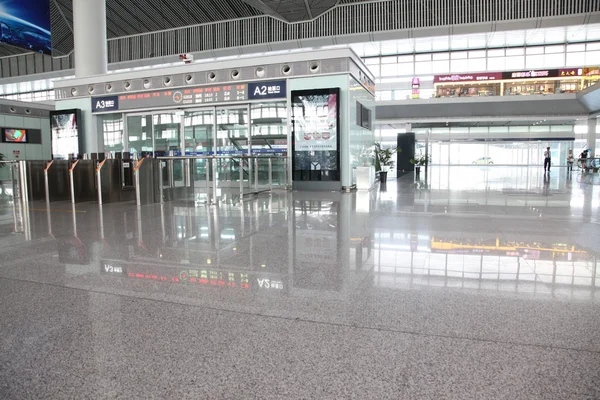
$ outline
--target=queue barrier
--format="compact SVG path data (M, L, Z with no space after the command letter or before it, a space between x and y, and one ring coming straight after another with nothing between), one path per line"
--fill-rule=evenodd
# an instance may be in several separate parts
M162 203L176 199L185 199L190 200L191 193L195 202L202 202L214 204L228 197L243 200L249 196L263 192L270 191L275 187L288 188L288 158L279 156L234 154L228 155L158 156L158 175L156 180L158 188L158 202ZM274 179L274 162L278 166L276 179Z

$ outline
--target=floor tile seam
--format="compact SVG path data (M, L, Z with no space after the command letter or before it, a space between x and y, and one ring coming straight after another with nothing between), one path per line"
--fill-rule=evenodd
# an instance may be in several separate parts
M90 289L60 285L51 283L40 282L22 279L0 277L0 279L44 285L62 289L95 293L104 295L121 297L132 300L142 300L172 305L176 305L197 308L219 312L242 315L272 319L290 321L302 322L310 324L322 325L335 327L357 329L371 331L384 332L421 337L467 341L492 344L503 345L527 347L548 350L558 350L596 355L600 355L600 350L596 351L592 350L560 346L545 345L532 343L524 343L480 338L465 336L436 334L389 328L382 328L314 320L280 316L249 312L196 304L158 299L118 293L113 293Z

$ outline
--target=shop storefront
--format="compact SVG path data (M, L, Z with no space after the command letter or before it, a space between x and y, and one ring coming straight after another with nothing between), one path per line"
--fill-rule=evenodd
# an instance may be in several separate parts
M491 96L532 95L542 95L566 93L576 93L600 81L600 68L596 67L581 68L518 71L466 74L439 75L434 77L435 97L468 97Z

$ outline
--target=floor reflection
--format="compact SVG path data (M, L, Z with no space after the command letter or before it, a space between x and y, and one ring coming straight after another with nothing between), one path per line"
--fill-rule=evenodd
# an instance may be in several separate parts
M237 205L183 205L177 202L138 208L130 205L116 204L100 206L90 203L73 206L62 203L31 203L28 208L14 202L6 204L0 217L0 247L18 246L23 255L41 258L34 264L48 274L50 269L62 280L86 278L86 285L121 287L120 281L149 282L136 290L169 291L161 288L175 284L195 290L211 290L242 293L276 294L300 297L317 295L346 296L358 289L403 288L433 286L519 293L558 294L581 298L595 298L599 282L596 252L569 236L583 223L587 225L597 213L598 195L594 186L576 187L567 180L550 177L550 193L542 194L543 187L524 182L543 178L535 170L516 178L494 178L492 169L466 168L479 174L468 183L448 188L438 179L444 172L433 171L431 184L414 184L408 176L373 191L350 193L275 192ZM19 263L24 258L14 251L10 262ZM447 179L458 182L467 181L449 173ZM37 251L40 243L47 243L42 251ZM547 229L554 222L555 231ZM45 264L50 259L59 262Z

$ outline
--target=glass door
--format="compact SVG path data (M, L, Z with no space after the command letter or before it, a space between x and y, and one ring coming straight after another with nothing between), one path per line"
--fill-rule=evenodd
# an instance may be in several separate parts
M215 112L214 108L186 112L184 116L184 149L186 155L209 155L214 154L213 148L214 144L214 136ZM194 159L192 167L192 177L195 182L205 181L208 173L210 178L211 164L204 159Z
M152 153L154 149L153 145L152 130L152 120L151 115L127 115L127 141L126 152L142 154L147 153Z
M220 107L216 108L216 155L228 155L232 156L249 154L250 141L249 136L249 123L248 106L241 107ZM234 182L239 182L239 163L240 159L234 157L231 159L222 159L217 161L217 168L218 180L222 186L227 186ZM242 161L243 180L249 180L252 168L246 161Z
M251 153L257 155L280 156L271 160L272 166L272 183L275 185L284 185L287 181L285 164L287 160L287 149L288 145L287 130L287 102L272 102L268 103L256 103L251 105ZM264 159L259 159L259 185L268 185L268 161Z

